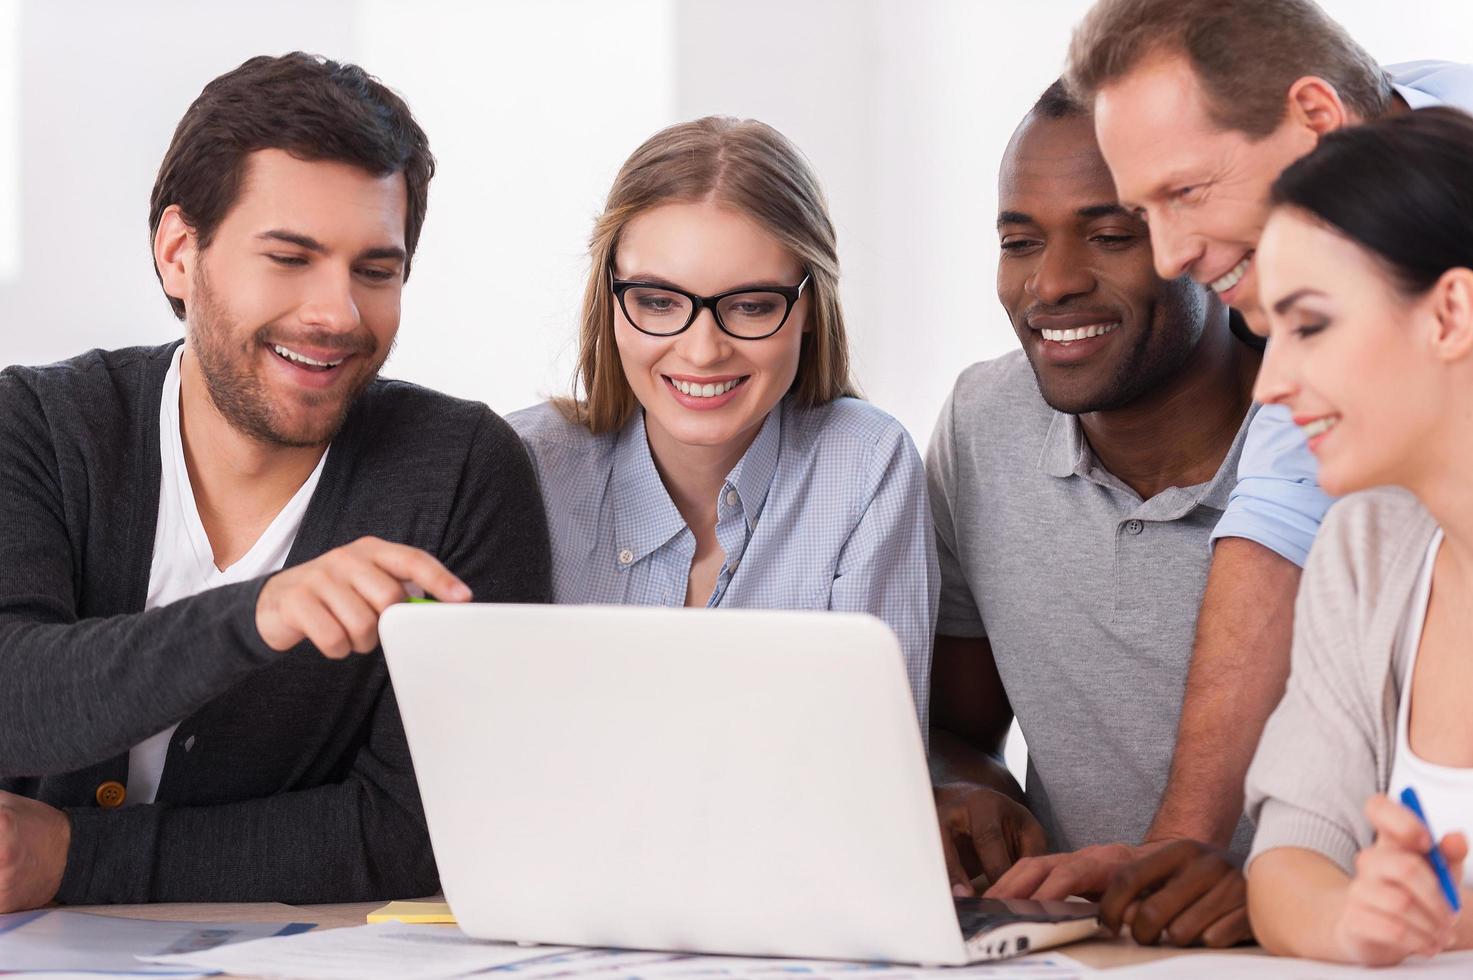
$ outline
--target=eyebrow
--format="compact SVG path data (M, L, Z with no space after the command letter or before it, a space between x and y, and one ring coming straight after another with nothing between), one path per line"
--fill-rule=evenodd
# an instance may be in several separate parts
M277 241L297 246L317 254L327 254L329 250L324 244L309 236L281 229L274 229L260 233L256 236L257 240L270 241ZM359 255L359 259L373 260L388 259L403 262L408 255L403 248L395 246L378 246L366 250Z
M1326 296L1323 292L1310 288L1303 288L1291 293L1274 303L1273 309L1276 314L1283 314L1291 307L1301 299L1311 295L1320 296Z
M1078 208L1075 212L1075 216L1087 219L1116 216L1138 220L1134 214L1117 202L1093 204ZM1035 224L1035 218L1027 213L1009 210L999 212L997 226L1009 224Z
M626 277L619 277L615 271L614 278L619 281L633 282L666 287L683 292L694 292L662 276L654 274L636 273ZM753 281L736 285L719 291L716 295L723 293L752 290L768 290L775 286L787 289L793 286L776 280L769 281Z
M1205 184L1212 180L1211 176L1186 170L1179 170L1169 174L1154 185L1149 193L1149 198L1158 199L1168 195L1177 189L1186 186L1196 186Z
M284 230L275 229L260 233L255 237L259 240L278 241L294 245L319 254L325 254L328 250L325 245L308 236Z
M1078 209L1076 215L1086 218L1115 217L1123 217L1137 220L1136 215L1117 202L1104 204L1097 204Z

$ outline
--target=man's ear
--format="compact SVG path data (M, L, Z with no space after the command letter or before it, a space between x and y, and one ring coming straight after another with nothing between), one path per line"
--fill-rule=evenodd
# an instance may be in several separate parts
M167 295L188 305L195 263L198 253L196 236L177 205L171 205L162 213L153 243L154 260L164 290Z
M1444 273L1433 287L1430 296L1431 310L1436 322L1435 331L1431 339L1433 355L1443 362L1453 362L1466 359L1473 355L1473 269L1455 268Z
M1355 122L1332 83L1316 76L1303 76L1291 85L1287 95L1287 113L1290 118L1306 128L1321 136Z

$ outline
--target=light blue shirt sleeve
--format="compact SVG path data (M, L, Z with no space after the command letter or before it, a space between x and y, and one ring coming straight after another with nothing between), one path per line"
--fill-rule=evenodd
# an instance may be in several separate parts
M1286 407L1265 405L1252 421L1239 464L1239 481L1211 538L1214 542L1227 536L1251 539L1303 567L1319 527L1332 500L1318 485L1316 461ZM1473 65L1436 61L1420 61L1387 66L1388 75L1405 101L1414 109L1432 105L1450 105L1473 112Z
M1332 498L1318 486L1317 463L1302 433L1285 406L1271 405L1262 407L1251 422L1239 462L1238 483L1230 495L1229 502L1210 539L1214 542L1225 537L1245 538L1257 542L1302 567Z

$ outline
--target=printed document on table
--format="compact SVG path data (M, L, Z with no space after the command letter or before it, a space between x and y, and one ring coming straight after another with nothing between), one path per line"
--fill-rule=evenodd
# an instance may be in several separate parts
M1416 958L1394 968L1371 968L1325 963L1309 960L1258 955L1198 954L1161 960L1147 965L1110 970L1106 975L1112 980L1172 980L1186 975L1195 980L1239 980L1243 977L1251 977L1255 980L1353 980L1357 978L1381 980L1466 980L1473 975L1473 952L1442 953L1430 959Z
M454 926L380 923L362 926L319 931L240 944L197 953L146 958L149 964L196 970L215 971L268 978L292 978L296 980L373 980L379 978L398 980L448 980L511 963L566 952L566 947L524 946L471 939Z
M147 972L139 972L135 969L125 973L114 972L100 973L92 971L30 971L16 972L0 971L0 976L7 980L66 980L103 980L108 977L127 978L147 977L156 980L163 978L167 980L199 980L212 975L203 973Z
M17 972L34 971L152 974L185 972L198 975L198 969L151 966L139 962L138 956L194 951L311 928L309 924L162 921L118 917L57 910L42 910L0 915L0 969Z
M1096 971L1062 954L1048 953L969 966L928 968L867 962L644 953L592 950L517 964L494 971L490 980L495 980L495 974L509 974L506 980L689 980L1075 980L1094 975Z
M490 980L745 980L1006 980L1076 980L1096 972L1061 954L1048 953L968 967L927 969L860 962L686 955L680 953L518 945L471 939L456 927L382 923L247 943L194 955L150 958L152 963L272 978L303 980L449 980L475 973Z

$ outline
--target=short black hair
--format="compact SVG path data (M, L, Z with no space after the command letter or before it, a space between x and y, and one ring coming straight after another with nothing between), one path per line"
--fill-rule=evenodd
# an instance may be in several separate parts
M1031 113L1052 120L1081 117L1089 114L1083 103L1075 98L1064 79L1060 78L1054 81L1042 94L1033 106Z
M425 135L400 97L360 67L297 51L279 57L257 56L208 83L182 117L162 162L151 195L149 220L151 240L156 234L165 209L176 204L204 249L239 195L246 157L262 149L281 149L302 160L346 162L376 176L403 173L408 197L405 233L406 279L427 209L428 185L436 167ZM184 303L173 296L167 297L177 317L184 319Z
M1473 183L1468 176L1473 154L1473 117L1454 108L1432 107L1387 117L1325 134L1314 151L1289 166L1272 186L1273 204L1301 209L1375 255L1404 292L1416 296L1432 288L1448 269L1473 267Z

